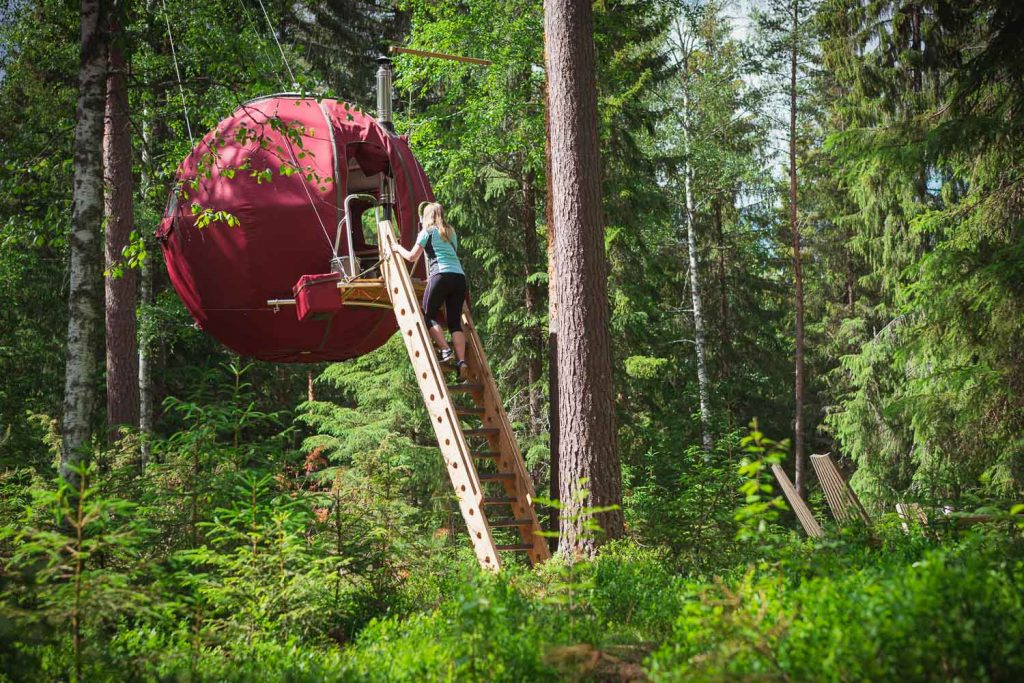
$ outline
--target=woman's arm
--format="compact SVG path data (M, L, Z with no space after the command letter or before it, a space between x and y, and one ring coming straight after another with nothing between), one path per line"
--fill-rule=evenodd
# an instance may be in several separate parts
M409 262L414 262L420 257L423 251L423 247L417 243L412 249L406 249L400 244L396 242L394 245L394 250L406 260Z

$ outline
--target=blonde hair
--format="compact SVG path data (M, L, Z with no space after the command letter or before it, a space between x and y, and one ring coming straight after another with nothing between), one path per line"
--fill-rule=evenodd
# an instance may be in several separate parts
M446 242L450 242L454 231L444 218L444 211L442 205L437 202L426 203L422 213L423 223L428 227L436 227L442 239Z

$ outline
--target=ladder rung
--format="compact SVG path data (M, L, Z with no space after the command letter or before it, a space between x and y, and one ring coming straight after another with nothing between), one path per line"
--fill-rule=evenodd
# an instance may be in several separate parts
M524 518L520 519L512 519L490 520L488 523L491 528L505 528L527 526L533 524L533 520L529 518Z
M497 473L481 473L478 475L480 480L484 482L491 481L510 481L515 479L515 473L510 473L501 472Z
M500 456L500 451L473 451L471 453L472 457L477 458L494 458Z
M499 433L499 428L474 428L472 429L464 429L462 434L466 437L493 436Z
M502 551L528 551L533 549L533 545L529 544L500 544L496 546L497 550Z
M456 414L462 416L483 416L486 412L484 408L472 406L456 406Z
M483 391L483 384L461 383L456 384L448 384L447 387L451 393L479 393Z
M486 505L514 504L517 499L513 497L484 497L482 502Z

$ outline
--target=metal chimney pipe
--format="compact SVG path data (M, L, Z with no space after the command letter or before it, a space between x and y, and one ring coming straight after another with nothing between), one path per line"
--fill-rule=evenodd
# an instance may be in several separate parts
M379 67L376 74L377 88L377 118L380 124L390 131L394 131L392 119L392 60L386 56L381 56L376 59Z

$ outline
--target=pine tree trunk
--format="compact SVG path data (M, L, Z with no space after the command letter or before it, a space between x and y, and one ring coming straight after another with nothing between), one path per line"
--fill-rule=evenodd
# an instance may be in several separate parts
M529 322L527 331L528 345L527 373L529 386L528 394L529 412L529 431L532 436L540 433L542 420L542 398L540 388L545 346L539 319L539 311L541 296L539 285L527 281L536 269L539 257L539 252L536 228L536 195L532 175L523 180L521 188L522 198L522 225L524 240L524 260L525 306Z
M559 551L572 558L578 555L592 556L604 538L618 538L624 533L621 509L596 514L594 518L605 534L599 537L586 530L586 507L621 505L621 473L617 450L615 421L611 389L611 348L607 286L608 267L604 250L597 126L597 101L592 7L589 0L546 0L544 5L549 86L556 272L558 298L559 460L560 498L563 508Z
M79 84L73 154L74 174L71 230L69 236L70 270L64 395L63 399L61 473L65 480L74 483L78 480L72 468L87 458L91 419L97 407L97 371L101 329L102 277L101 227L103 215L103 184L102 149L106 84L107 50L105 28L104 3L99 0L81 0L81 42Z
M113 440L118 437L118 428L123 425L139 426L138 354L136 316L137 271L124 265L123 250L129 245L133 224L132 152L125 72L126 64L121 49L112 46L109 50L104 148L106 237L105 242L105 261L107 270L121 261L121 277L106 276L105 283L106 379L108 439Z
M558 454L559 450L558 357L558 346L557 319L558 307L556 262L554 248L553 179L550 114L550 80L545 76L545 153L546 195L545 212L547 245L548 299L548 338L547 342L548 362L549 434L549 498L553 501L558 501L560 496L559 463ZM555 507L551 507L548 522L548 532L560 534L560 511ZM557 548L558 538L551 538L549 544L553 553ZM544 40L544 58L547 65L547 36Z
M795 0L792 7L792 40L790 58L790 89L789 192L789 218L791 231L794 266L795 294L795 401L794 424L794 487L798 495L805 498L804 417L804 299L801 254L801 241L797 209L797 175L796 160L797 138L797 71L799 16L799 3Z
M702 438L702 448L709 455L713 448L713 438L711 430L710 396L709 383L706 365L706 348L702 300L699 278L697 245L695 223L695 210L692 187L692 168L690 158L690 140L689 125L690 117L687 85L683 83L683 110L684 170L684 187L689 269L689 276L695 335L695 344Z

